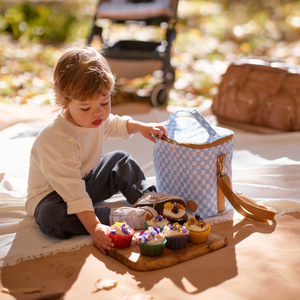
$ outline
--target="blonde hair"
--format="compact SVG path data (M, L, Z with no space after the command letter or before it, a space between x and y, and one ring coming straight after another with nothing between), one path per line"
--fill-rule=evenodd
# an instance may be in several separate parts
M115 79L112 73L109 65L105 58L96 50L90 47L81 47L75 46L70 49L64 54L60 58L55 66L53 78L54 78L54 89L55 95L54 100L54 104L64 107L74 99L80 101L91 101L98 95L107 93L107 91L113 91L115 84Z

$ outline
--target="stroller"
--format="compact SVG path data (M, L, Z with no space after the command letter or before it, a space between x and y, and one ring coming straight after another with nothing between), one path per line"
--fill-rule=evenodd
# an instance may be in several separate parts
M102 52L111 66L113 72L117 78L133 79L155 74L159 74L159 81L150 93L149 97L150 103L154 106L159 106L167 103L169 96L169 92L174 82L175 70L171 65L170 59L172 43L176 36L175 26L177 17L178 0L100 0L95 16L91 33L88 39L88 45L92 44L94 38L98 36L102 45ZM126 38L127 31L122 35L126 39L120 38L112 40L110 35L104 34L105 30L109 31L111 26L116 26L119 24L125 28L128 26L140 26L143 28L156 28L162 32L160 40L145 39L146 33L141 37L132 39Z

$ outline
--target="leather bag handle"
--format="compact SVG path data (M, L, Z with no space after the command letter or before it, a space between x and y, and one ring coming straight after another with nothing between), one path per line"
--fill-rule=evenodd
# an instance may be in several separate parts
M245 217L258 221L264 222L267 220L273 220L275 216L275 212L270 210L263 205L259 204L251 198L240 193L233 192L230 180L224 171L224 155L222 155L222 161L219 159L221 156L218 157L218 162L220 165L219 171L220 170L219 174L217 174L217 181L218 185L227 199L238 213Z
M220 189L227 199L231 204L235 210L243 216L257 221L264 222L268 220L274 220L275 215L274 211L270 210L265 206L257 203L256 201L251 198L240 193L233 192L230 180L228 176L224 171L226 155L224 153L218 157L217 162L219 165L217 173L217 181L218 189ZM191 200L186 201L187 209L193 212L197 210L197 204Z
M253 199L244 195L233 192L230 182L229 178L226 174L218 177L218 184L225 196L232 205L237 212L243 216L254 220L263 222L267 220L273 220L276 213L268 209L268 208L255 202Z

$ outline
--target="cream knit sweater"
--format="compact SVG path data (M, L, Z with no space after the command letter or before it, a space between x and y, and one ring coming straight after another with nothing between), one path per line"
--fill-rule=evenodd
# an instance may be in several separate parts
M102 150L103 142L110 137L128 139L129 135L127 131L127 121L131 118L128 116L120 116L110 114L107 120L97 128L84 128L75 125L66 120L60 112L55 119L40 132L35 141L31 150L29 176L28 181L28 194L26 204L26 210L29 216L33 216L36 207L40 200L54 190L62 197L67 204L67 208L68 214L73 214L85 211L94 211L92 202L86 191L84 177L99 164L102 154Z

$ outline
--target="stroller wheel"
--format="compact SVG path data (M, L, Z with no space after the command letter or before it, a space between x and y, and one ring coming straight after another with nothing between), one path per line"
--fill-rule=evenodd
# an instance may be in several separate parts
M163 83L161 83L154 88L150 96L150 101L153 107L154 106L159 106L163 105L168 101L169 95L169 89L167 84Z

